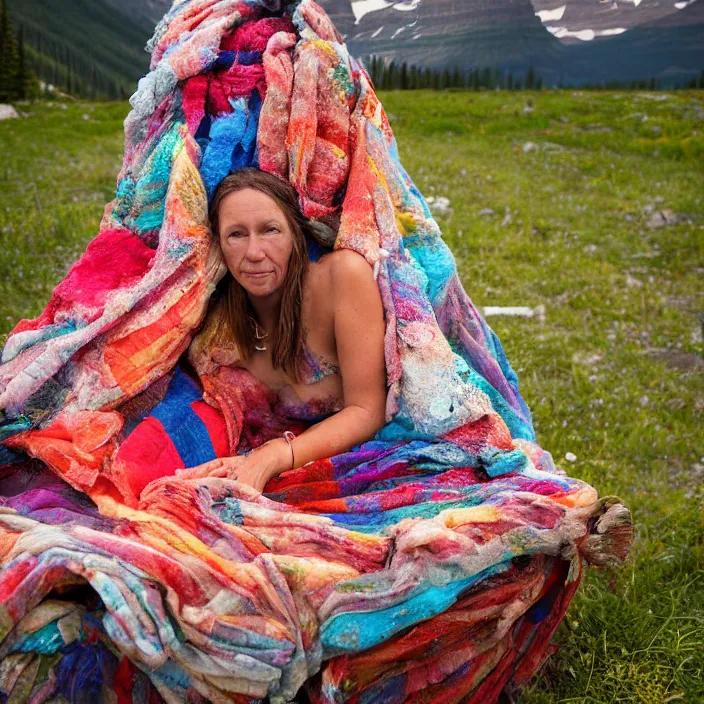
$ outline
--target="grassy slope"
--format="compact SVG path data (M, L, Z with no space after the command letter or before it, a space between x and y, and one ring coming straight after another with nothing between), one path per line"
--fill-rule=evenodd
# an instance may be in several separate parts
M591 571L557 635L562 646L520 701L529 704L556 702L704 702L704 466L701 426L704 413L703 374L693 369L703 353L700 312L704 310L704 176L703 93L682 93L658 101L641 94L537 93L388 93L381 96L392 120L403 162L424 194L449 196L454 212L440 221L470 297L479 305L545 305L545 320L489 318L520 378L521 390L533 412L539 441L569 473L595 485L602 494L619 494L634 512L637 538L631 562L615 575ZM45 105L33 107L31 119L0 123L0 152L9 156L0 171L0 334L8 331L19 317L39 314L51 291L97 229L104 203L111 199L120 162L125 105L70 105L66 113ZM647 205L687 214L692 221L653 230L647 227ZM563 147L524 152L522 146L529 140ZM578 457L572 465L563 458L569 451ZM523 113L525 101L532 100L534 111ZM478 215L483 208L492 208L496 215Z

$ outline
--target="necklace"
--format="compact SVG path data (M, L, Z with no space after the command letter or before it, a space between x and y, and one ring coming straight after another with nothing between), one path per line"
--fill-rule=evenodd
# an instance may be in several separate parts
M264 340L270 334L267 332L262 333L259 328L257 321L251 316L249 316L250 321L254 324L254 336L257 341ZM265 344L259 345L255 341L255 350L260 351L266 351L267 348Z

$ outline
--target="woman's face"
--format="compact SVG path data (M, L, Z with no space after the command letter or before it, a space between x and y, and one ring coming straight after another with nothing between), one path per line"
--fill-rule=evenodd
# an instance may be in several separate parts
M284 213L273 198L256 189L246 188L229 194L221 201L219 211L219 241L228 269L238 283L253 297L269 297L282 287L286 277L290 257L293 250L293 234Z

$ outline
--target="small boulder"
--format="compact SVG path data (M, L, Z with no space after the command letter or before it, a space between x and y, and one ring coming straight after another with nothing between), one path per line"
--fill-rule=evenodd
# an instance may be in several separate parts
M683 218L671 209L663 209L661 210L656 210L652 215L647 224L648 227L653 228L658 228L669 225L676 224L685 218Z
M433 197L431 196L426 199L431 211L439 215L447 215L451 211L449 198L442 196Z
M19 118L20 116L16 109L12 105L6 104L0 104L0 120L12 119Z

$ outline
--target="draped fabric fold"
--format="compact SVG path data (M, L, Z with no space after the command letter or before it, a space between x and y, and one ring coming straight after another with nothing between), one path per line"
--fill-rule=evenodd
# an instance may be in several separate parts
M1 351L0 384L0 693L14 701L83 700L105 696L121 702L287 702L304 687L312 702L486 702L529 681L551 649L550 643L588 564L613 567L625 560L632 538L630 513L620 502L565 474L536 442L531 416L499 340L469 299L428 205L402 166L389 122L364 68L352 57L325 12L311 0L177 0L155 30L150 73L141 80L125 125L125 150L115 198L105 208L99 232L36 320L20 320ZM374 438L346 452L282 474L269 482L263 495L231 479L181 480L174 470L250 449L287 429L300 433L307 425L278 417L271 392L235 363L214 291L227 270L208 222L208 204L218 183L230 172L251 164L291 181L306 217L337 235L333 247L356 250L372 265L385 310L386 425Z

